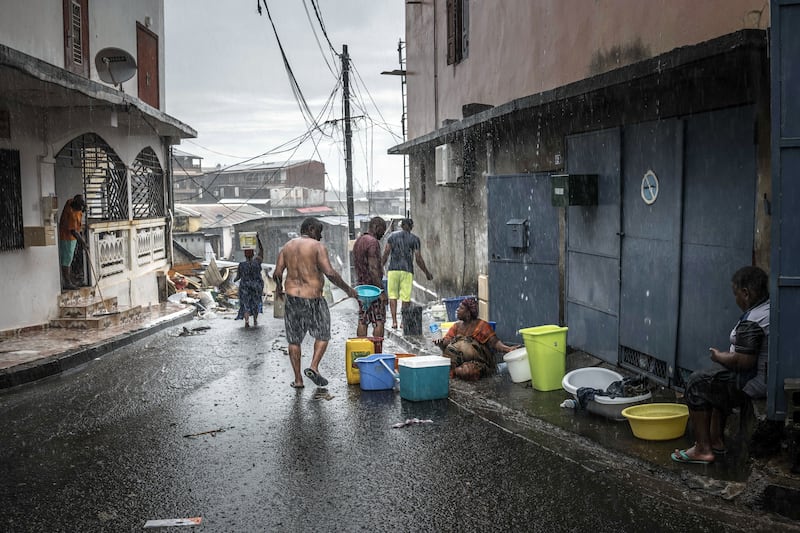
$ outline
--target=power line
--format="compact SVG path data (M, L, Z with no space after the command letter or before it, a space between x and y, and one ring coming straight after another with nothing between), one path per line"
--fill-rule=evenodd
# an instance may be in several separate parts
M339 78L341 74L336 68L332 67L323 48L318 36L312 19L307 6L306 0L303 0L303 6L310 24L315 40L323 58L328 68L334 76L335 78ZM316 7L314 6L318 22L327 40L327 35L323 24ZM328 39L328 44L335 57L339 56L333 48L329 40Z
M314 9L317 19L324 35L326 39L330 49L335 56L339 59L340 55L335 49L331 43L324 25L318 4L318 0L311 0L312 5Z
M309 107L295 76L292 69L277 31L275 24L268 6L267 0L260 0L262 1L278 45L287 75L289 78L290 87L297 102L303 117L309 127L313 126L317 128L320 126L314 121L314 117Z

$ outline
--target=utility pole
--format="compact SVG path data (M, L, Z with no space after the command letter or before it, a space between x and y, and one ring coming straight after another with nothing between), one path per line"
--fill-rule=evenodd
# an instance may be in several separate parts
M347 208L349 235L350 240L355 240L354 207L353 176L352 175L352 135L350 117L349 70L349 66L348 45L343 45L342 59L343 91L344 116L345 128L345 150L346 184Z
M407 136L406 131L407 114L406 109L406 76L407 72L405 68L405 61L403 55L404 43L401 38L398 42L399 69L381 72L382 75L393 75L400 76L401 82L401 93L402 109L401 122L403 141L405 142ZM403 154L403 201L405 217L409 217L408 202L408 156Z

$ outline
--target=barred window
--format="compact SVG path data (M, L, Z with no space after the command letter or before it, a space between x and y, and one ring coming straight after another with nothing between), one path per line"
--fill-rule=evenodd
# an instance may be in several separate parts
M85 77L89 77L90 59L89 49L88 12L88 0L63 0L64 66L68 70Z
M162 217L166 215L165 204L164 175L157 157L155 153L151 148L147 147L138 154L131 168L131 183L133 218L138 219Z
M21 179L19 151L13 150L0 149L0 251L18 250L24 248L23 225Z
M57 165L67 167L80 172L83 180L87 219L102 220L128 220L128 202L127 173L123 163L110 146L100 137L92 132L76 138L62 148L56 157Z

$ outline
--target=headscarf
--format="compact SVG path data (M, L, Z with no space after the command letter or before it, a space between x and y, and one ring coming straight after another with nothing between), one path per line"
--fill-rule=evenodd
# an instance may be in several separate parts
M478 305L477 301L473 298L467 298L462 301L462 305L464 305L469 314L471 319L476 319L479 313L478 309Z

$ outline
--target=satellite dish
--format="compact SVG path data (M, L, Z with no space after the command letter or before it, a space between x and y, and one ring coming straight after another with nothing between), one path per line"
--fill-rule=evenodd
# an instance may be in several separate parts
M117 48L109 47L101 50L96 54L95 61L96 68L99 76L102 81L115 85L120 85L124 82L132 78L137 71L137 67L135 59L127 51Z

